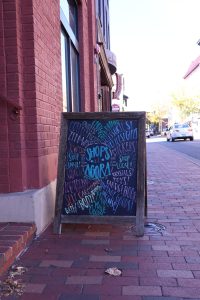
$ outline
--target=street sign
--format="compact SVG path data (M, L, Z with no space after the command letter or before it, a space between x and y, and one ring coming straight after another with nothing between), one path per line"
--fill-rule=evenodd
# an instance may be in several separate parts
M119 112L120 110L120 106L117 104L113 104L112 107L112 111L115 112Z

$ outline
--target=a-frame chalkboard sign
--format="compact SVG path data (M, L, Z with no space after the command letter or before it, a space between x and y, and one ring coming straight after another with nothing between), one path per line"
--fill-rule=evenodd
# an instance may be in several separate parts
M141 237L144 233L144 216L146 207L146 152L145 129L146 116L144 112L135 112L113 113L108 112L104 113L62 113L60 142L58 167L55 216L54 223L54 233L61 233L61 227L63 223L104 223L134 222L136 225L136 235Z

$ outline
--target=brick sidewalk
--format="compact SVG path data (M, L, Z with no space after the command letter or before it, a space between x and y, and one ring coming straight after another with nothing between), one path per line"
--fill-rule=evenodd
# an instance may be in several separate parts
M25 284L25 293L17 299L28 300L123 300L173 300L200 299L200 214L200 167L177 153L164 147L157 143L147 143L148 157L148 219L149 225L145 229L145 236L137 239L134 234L134 226L121 225L117 226L107 225L65 225L61 236L53 235L51 227L33 243L27 252L23 254L17 265L27 267L27 272L19 276ZM109 267L116 267L122 270L122 276L114 277L107 275L103 272ZM10 296L4 299L16 299Z

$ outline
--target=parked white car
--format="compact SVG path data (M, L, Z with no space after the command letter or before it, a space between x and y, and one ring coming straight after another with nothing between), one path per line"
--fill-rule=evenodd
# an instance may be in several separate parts
M186 124L175 124L168 129L166 136L167 134L167 141L171 141L173 142L178 139L184 139L182 140L190 139L190 141L193 141L193 131L192 127L185 123Z

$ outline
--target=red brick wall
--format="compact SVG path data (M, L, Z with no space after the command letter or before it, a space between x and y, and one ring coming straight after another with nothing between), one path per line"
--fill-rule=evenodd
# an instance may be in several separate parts
M4 68L2 69L3 87L1 85L1 95L5 96L13 102L21 105L23 98L20 91L21 79L21 68L20 64L21 54L21 33L22 29L20 26L20 16L19 1L8 1L1 1L1 16L3 21L0 26L1 26L1 50ZM3 102L1 97L1 110L3 114L1 129L1 141L4 145L1 148L0 158L1 174L5 174L4 178L0 182L0 192L17 191L20 186L20 189L26 187L25 176L23 176L23 167L22 160L24 153L24 140L23 136L24 130L22 130L23 124L22 118L15 118L15 115L11 112L12 107ZM4 173L5 168L6 172Z
M0 100L0 113L2 117L0 123L1 130L0 149L0 174L4 174L0 177L0 192L9 192L22 191L26 189L42 187L55 179L56 175L60 112L62 107L61 92L60 40L60 28L59 1L55 0L28 0L24 1L18 0L3 0L0 5L0 58L3 68L0 68L1 88L0 93L12 101L22 106L22 110L19 118L14 118L10 111L10 106Z
M0 193L13 192L42 187L46 185L56 178L60 114L62 110L62 105L60 35L60 4L58 0L1 0L0 5L0 95L23 107L18 118L11 111L11 106L0 100ZM81 111L97 111L97 66L95 61L94 52L96 44L96 32L95 1L81 0L79 4L79 39L80 67Z
M93 83L94 84L90 84L90 97L91 105L90 105L93 111L98 111L97 92L98 94L97 87L97 71L98 66L95 60L95 50L97 43L97 39L96 16L96 12L95 1L88 1L88 8L89 12L88 23L89 31L88 29L89 41L89 52L90 62L89 66L90 78L90 82L92 79Z
M82 1L82 4L78 6L79 31L79 48L80 68L80 84L81 104L81 110L84 111L89 111L90 105L89 101L87 100L90 98L89 81L89 69L86 67L89 65L88 46L88 21L87 23L88 16L87 5L85 1Z
M79 5L79 42L80 64L80 81L81 99L82 103L81 107L82 111L97 111L97 70L97 66L95 61L94 50L96 46L96 22L95 5L95 1L87 1L83 0L81 5Z
M55 179L57 168L57 156L58 148L59 130L60 114L62 109L61 84L61 65L60 42L60 3L56 0L34 0L33 3L34 28L35 74L36 96L37 131L38 164L39 169L38 178L40 187ZM36 161L33 156L31 162L28 167L30 172ZM30 142L30 148L32 145Z
M8 143L7 122L7 108L5 103L3 103L0 97L0 191L4 192L8 190L9 188L9 174L8 169L9 165L8 148ZM3 7L3 3L1 0L0 5L0 67L0 94L5 94L6 92L6 76L5 78L6 65L4 47L5 46L4 39L4 28Z

